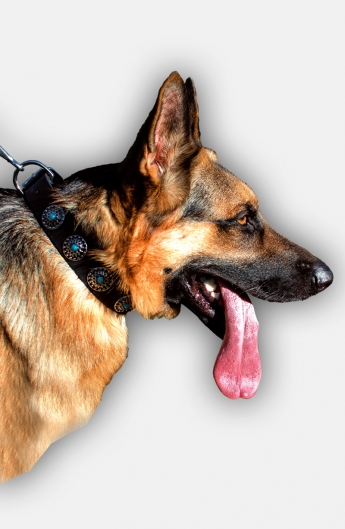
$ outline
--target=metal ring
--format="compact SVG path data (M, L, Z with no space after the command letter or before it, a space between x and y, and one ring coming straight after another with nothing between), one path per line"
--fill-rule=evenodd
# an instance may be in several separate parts
M37 165L44 169L50 175L52 179L54 178L54 174L51 169L41 162L36 160L29 160L22 162L21 165L23 167L30 165ZM19 184L17 180L17 177L20 170L19 168L16 168L13 175L13 183L16 189L24 196L24 192L22 188Z
M65 257L69 260L74 261L78 261L82 259L86 256L87 250L87 244L83 237L76 235L72 235L67 237L63 243L62 247L62 251Z
M118 299L114 305L114 311L121 314L125 314L134 310L132 304L131 296L130 295L126 295Z
M87 275L87 283L91 289L97 292L104 292L110 289L114 282L114 275L104 267L99 267L90 269Z
M46 229L53 230L57 229L63 224L65 217L65 213L63 208L59 206L52 204L46 208L43 212L41 216L41 220L43 225Z

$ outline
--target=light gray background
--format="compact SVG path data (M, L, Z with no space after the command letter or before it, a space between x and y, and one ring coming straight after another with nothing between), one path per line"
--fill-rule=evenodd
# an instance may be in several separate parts
M0 523L3 528L115 527L120 528L208 528L212 527L309 528L344 528L344 331L342 295L344 291L344 209L345 135L344 72L345 66L344 5L343 1L267 0L145 2L6 0L1 3L0 36L1 63L0 104L0 143L20 161L34 157L55 168L64 177L81 168L122 160L154 102L159 87L172 70L194 78L198 92L203 143L217 151L221 162L257 191L264 216L279 231L327 262L336 276L329 290L303 303L271 304L253 299L260 324L260 348L264 375L257 395L250 401L229 401L217 390L211 371L221 343L186 309L175 321L144 321L136 312L127 318L130 331L130 358L105 391L103 401L88 426L53 444L31 472L0 486ZM12 168L0 159L1 185L11 186Z

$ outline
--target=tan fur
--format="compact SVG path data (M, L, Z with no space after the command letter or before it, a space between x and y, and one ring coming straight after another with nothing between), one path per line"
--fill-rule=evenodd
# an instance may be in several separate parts
M130 243L126 249L122 248L124 255L118 262L118 268L131 294L135 307L144 317L149 318L160 316L171 318L179 314L164 302L164 267L170 267L176 269L183 266L192 256L205 256L209 252L213 256L224 256L224 252L230 253L232 260L235 256L234 249L229 243L228 238L225 248L214 224L207 222L192 223L188 221L179 221L182 208L178 208L168 216L157 229L151 231L145 214L137 216ZM250 203L257 207L258 202L255 194L246 184L217 164L215 165L216 153L208 149L202 148L199 153L195 156L191 173L191 192L199 180L208 188L213 214L210 220L215 220L219 218L229 218L239 213L244 204ZM241 252L237 250L237 258L241 259Z
M223 267L223 279L231 282L233 269L243 270L264 264L261 283L248 273L240 277L243 284L248 280L258 293L267 279L278 279L270 271L272 262L278 271L285 267L292 272L292 285L301 300L314 294L313 286L305 285L305 271L298 277L298 268L310 269L320 261L278 234L266 223L258 211L258 200L251 188L219 164L216 152L201 145L195 87L189 78L185 83L175 71L163 84L154 107L127 156L121 163L83 171L72 176L54 193L54 202L74 215L76 224L100 242L93 255L118 276L118 286L131 296L133 306L146 318L161 317L172 318L178 315L182 297L170 304L165 297L169 276L178 275L192 260L209 259ZM100 402L104 388L127 357L127 330L124 317L105 307L88 290L53 246L22 199L2 191L0 207L2 230L0 237L0 321L0 481L5 481L29 470L52 442L87 422ZM236 221L236 216L249 215L249 209L258 226L246 232ZM288 293L288 283L282 285ZM263 291L261 297L270 295Z
M18 294L6 308L9 324L3 325L0 337L0 430L1 434L0 457L0 481L5 481L29 470L52 442L69 432L87 423L100 401L105 385L109 383L113 375L121 366L127 356L127 331L123 316L118 315L103 306L88 292L74 273L55 250L42 232L37 232L36 239L47 286L46 299L34 274L30 274L30 283L17 288ZM27 308L20 304L21 289L24 295L30 297L30 304ZM2 283L0 290L1 295L7 285Z

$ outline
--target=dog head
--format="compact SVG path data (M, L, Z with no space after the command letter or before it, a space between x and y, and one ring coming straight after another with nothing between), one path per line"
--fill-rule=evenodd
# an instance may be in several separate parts
M142 199L128 200L134 207L130 213L130 234L122 261L123 275L131 293L135 307L146 317L177 314L180 303L193 307L203 321L217 327L214 320L212 302L203 296L204 289L199 287L200 277L210 276L227 283L237 291L250 293L259 298L279 302L303 300L325 289L332 281L332 273L324 263L305 250L275 232L262 217L258 207L258 200L251 188L219 164L215 151L202 146L199 132L198 107L193 83L189 78L185 83L176 72L169 76L161 88L155 105L122 166L122 170L136 174L137 186ZM219 335L224 336L224 318ZM130 192L136 194L135 187Z
M191 78L184 82L177 72L170 75L161 88L155 105L124 161L115 168L103 167L104 179L109 189L109 208L115 220L114 240L105 251L107 256L104 260L108 266L116 266L124 287L132 296L133 306L146 318L161 317L174 318L183 303L196 314L204 324L224 340L218 363L221 367L218 374L216 365L215 374L218 385L227 396L251 396L256 390L261 371L256 344L257 322L247 294L271 301L282 302L303 300L323 290L332 283L332 272L325 264L306 250L291 242L274 231L263 218L259 210L257 197L250 187L222 166L213 150L203 147L200 137L196 93ZM116 184L108 184L111 171L116 172ZM227 377L229 370L232 378L239 378L234 387ZM98 178L102 180L102 168L97 168ZM243 345L234 347L234 340Z

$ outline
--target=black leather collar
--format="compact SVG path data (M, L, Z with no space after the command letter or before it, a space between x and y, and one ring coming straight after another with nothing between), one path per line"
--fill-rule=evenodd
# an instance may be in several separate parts
M106 306L118 313L124 314L132 310L131 298L118 287L118 277L107 270L102 263L90 257L89 250L97 249L96 241L90 236L86 236L80 228L75 226L75 220L72 214L53 204L51 195L54 187L63 182L62 177L49 167L49 171L53 174L53 179L43 168L36 172L23 184L22 190L26 201L40 225L61 255L93 295Z

